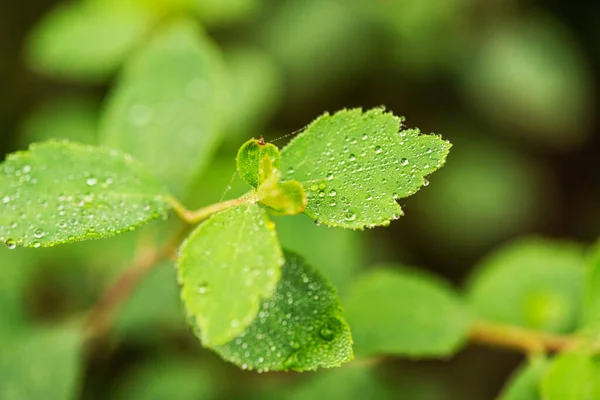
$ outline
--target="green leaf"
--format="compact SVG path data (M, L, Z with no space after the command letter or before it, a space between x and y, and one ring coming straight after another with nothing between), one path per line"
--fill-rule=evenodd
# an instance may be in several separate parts
M323 276L297 256L286 252L286 262L283 268L281 279L273 296L262 302L258 316L246 330L228 344L214 348L223 358L240 366L244 369L255 369L260 371L287 370L305 371L339 366L352 359L352 340L349 327L343 318L339 301L336 291Z
M79 378L82 374L82 367L81 363L83 339L79 332L70 329L42 330L32 332L22 336L8 347L3 344L0 356L0 375L2 379L0 386L0 398L8 400L35 399L69 400L79 398L78 393Z
M540 381L548 366L549 362L545 356L537 356L529 360L515 371L507 383L499 396L498 400L540 400Z
M222 110L224 88L222 78L222 67L219 55L213 44L191 23L179 23L160 30L155 37L128 62L116 88L109 98L107 107L102 119L101 132L102 141L111 147L119 148L146 164L156 176L162 180L176 197L184 197L192 180L208 162L220 140L224 121Z
M360 109L340 111L332 116L325 114L312 123L282 150L282 180L299 180L307 190L308 204L304 213L325 225L356 229L388 224L391 220L399 218L402 212L396 200L414 194L426 181L424 177L442 166L450 147L449 143L434 135L421 135L418 129L400 130L402 119L380 109L374 109L363 113Z
M212 394L214 386L209 373L200 366L187 360L174 358L165 360L153 360L128 374L124 379L119 379L118 386L115 394L109 398L120 400L163 400L167 399L190 400L208 399Z
M585 266L583 251L578 245L535 238L527 238L509 244L498 250L480 264L469 285L468 296L471 307L478 316L491 321L558 333L570 332L575 328L581 317Z
M366 263L366 246L362 232L340 229L324 229L318 226L307 215L301 214L293 217L279 217L274 219L282 247L294 252L303 256L309 265L318 265L320 270L331 282L342 295L349 284L354 281L356 276Z
M63 243L110 236L132 229L164 214L169 208L167 197L162 187L138 162L115 150L66 142L50 141L39 144L33 144L28 151L10 154L0 166L0 239L12 248L17 245L29 247L45 247Z
M258 204L249 204L231 208L216 214L197 228L182 245L178 262L179 280L182 286L182 298L193 327L200 330L199 335L205 346L213 346L226 343L244 331L259 312L259 304L262 299L271 297L280 278L280 268L284 261L274 228L274 224L269 220L264 210Z
M588 268L588 272L586 278L586 284L584 296L584 315L582 323L582 326L585 331L594 335L600 332L600 240L591 250L587 260Z
M471 320L469 313L459 297L449 285L437 278L421 272L402 270L379 269L368 273L357 280L344 300L348 321L351 327L355 341L355 350L357 355L364 356L387 354L415 357L437 357L450 355L457 351L467 338Z
M274 144L266 143L262 138L258 140L252 139L243 144L240 148L238 152L236 161L237 165L237 170L241 178L247 183L255 188L257 188L265 181L276 171L280 169L280 154L278 149Z
M277 215L294 215L302 213L305 209L307 204L307 198L303 186L297 181L288 181L280 183L278 179L281 174L277 171L259 187L257 192L260 203L266 205L271 212Z
M60 5L50 12L33 31L27 44L27 62L32 68L56 77L87 81L103 81L112 75L149 29L153 21L151 16L142 5L126 2L108 4L101 1L73 1Z
M542 381L541 386L542 398L545 400L591 400L600 398L600 360L595 356L581 352L572 352L558 355L548 369Z

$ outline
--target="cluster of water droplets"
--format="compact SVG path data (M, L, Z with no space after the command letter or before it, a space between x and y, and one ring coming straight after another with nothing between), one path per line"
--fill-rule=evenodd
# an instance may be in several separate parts
M160 195L160 189L125 168L128 163L121 155L105 150L95 150L90 147L77 145L75 150L65 143L56 142L41 151L35 151L30 158L18 153L8 158L1 167L0 184L0 238L10 250L19 244L31 247L50 246L55 244L88 238L109 236L135 227L151 219L166 215L168 206ZM116 172L107 172L114 166Z
M403 130L399 132L390 130L385 124L374 124L369 131L362 126L342 126L331 132L324 128L304 133L314 137L299 138L284 150L285 154L283 160L287 169L285 179L297 179L305 186L309 202L306 211L319 224L360 228L389 224L389 221L399 218L402 214L396 200L410 195L429 183L424 177L442 165L441 149L448 144L436 136L425 136L415 129ZM304 145L311 153L298 160L294 160L294 146L299 148Z
M223 346L218 346L215 350L226 359L238 364L244 369L253 369L262 372L272 370L298 369L302 370L339 365L351 358L351 343L349 331L339 315L339 301L333 288L315 271L306 265L303 260L287 253L281 279L273 296L269 299L262 302L258 316L246 330L231 342Z

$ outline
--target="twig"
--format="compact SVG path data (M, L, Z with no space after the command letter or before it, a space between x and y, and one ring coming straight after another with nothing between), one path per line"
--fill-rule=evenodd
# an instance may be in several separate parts
M133 261L131 266L121 275L116 280L103 294L86 316L84 325L85 329L85 337L89 340L101 336L109 330L116 314L119 308L130 295L150 270L161 261L168 258L174 258L176 250L182 239L183 234L188 230L185 226L168 244L159 249L145 249L136 256Z
M251 203L255 203L257 200L256 195L252 194L248 194L238 198L210 205L211 206L204 207L194 211L187 210L179 201L174 198L170 198L169 201L172 207L179 217L185 222L192 225L201 222L217 212L239 205Z
M479 321L473 324L470 336L470 341L476 343L493 347L517 350L529 354L533 354L545 351L554 352L560 352L572 348L578 344L577 338L571 336L567 336L535 331L519 327L492 323L488 322Z

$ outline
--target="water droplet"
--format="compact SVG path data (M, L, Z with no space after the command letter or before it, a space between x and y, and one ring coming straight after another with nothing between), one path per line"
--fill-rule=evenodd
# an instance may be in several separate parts
M198 293L202 295L206 294L208 291L208 285L205 283L201 283L198 289Z
M27 174L28 173L31 171L31 166L27 165L26 164L23 168L23 173Z
M362 136L362 140L367 140L368 139L368 135L367 134L363 134Z
M337 206L335 205L337 204L335 200L332 199L329 204L331 207Z
M315 191L317 191L319 188L317 184L313 184L312 186L311 184L310 190Z
M93 186L97 184L97 179L93 177L91 177L86 180L86 184L89 186Z
M354 154L350 154L349 156L349 160L351 161L355 161L356 159L356 155Z
M9 196L7 195L6 197L5 195L2 199L2 203L6 204L10 202L10 200L11 200Z
M329 173L327 176L327 180L333 180L334 176L333 173Z
M352 211L348 211L345 215L345 220L348 221L354 221L356 218L356 213Z
M325 196L325 192L322 190L321 190L318 195L320 196L318 197L323 197Z
M38 248L42 245L37 241L36 241L32 243L32 245L34 248Z
M16 248L16 241L12 239L7 239L5 242L6 247L11 250Z
M408 159L404 158L402 158L401 161L401 165L403 166L407 166L409 163Z
M319 334L324 340L329 341L333 340L334 336L334 331L327 325L326 325L319 330Z
M44 237L45 236L45 232L40 229L39 229L34 232L34 236L39 239L40 238Z
M335 189L331 189L329 193L329 196L334 197L337 195L337 191Z
M424 179L423 185L426 186L428 186L429 185L429 181L426 179Z
M383 151L381 147L382 146L376 146L375 149L375 153L379 154Z

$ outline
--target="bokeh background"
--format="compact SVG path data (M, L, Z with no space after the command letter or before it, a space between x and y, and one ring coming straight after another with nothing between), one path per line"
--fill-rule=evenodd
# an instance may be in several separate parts
M282 147L290 138L283 136L301 129L323 112L345 108L382 106L407 118L406 125L442 135L454 144L446 166L429 178L431 184L401 203L406 215L386 228L357 232L320 228L301 216L277 220L282 242L305 256L337 285L343 300L345 287L360 271L381 263L408 265L432 271L460 285L487 253L513 239L533 234L591 244L600 233L600 122L596 116L600 54L600 4L542 0L219 0L196 1L133 0L172 19L184 13L198 21L222 51L233 99L230 103L231 123L224 129L222 143L197 183L198 194L188 201L198 207L235 192L234 154L244 140L261 135ZM88 349L81 387L82 399L172 399L379 398L426 399L492 399L523 356L506 351L470 346L452 359L441 361L411 361L389 358L373 366L362 366L312 374L243 372L202 348L184 324L171 267L155 269L120 313L113 334ZM40 47L40 26L60 2L49 0L1 1L0 15L0 154L25 148L31 142L60 136L94 144L103 101L118 76L119 62L107 69L93 62L79 70L68 60L48 68ZM132 236L47 250L10 252L0 248L0 286L5 296L0 339L9 337L15 326L26 321L55 323L87 309L130 259ZM66 47L101 50L103 34L89 39L83 34ZM152 35L141 28L114 26L122 37ZM164 5L187 4L176 12ZM122 7L118 1L107 7Z

